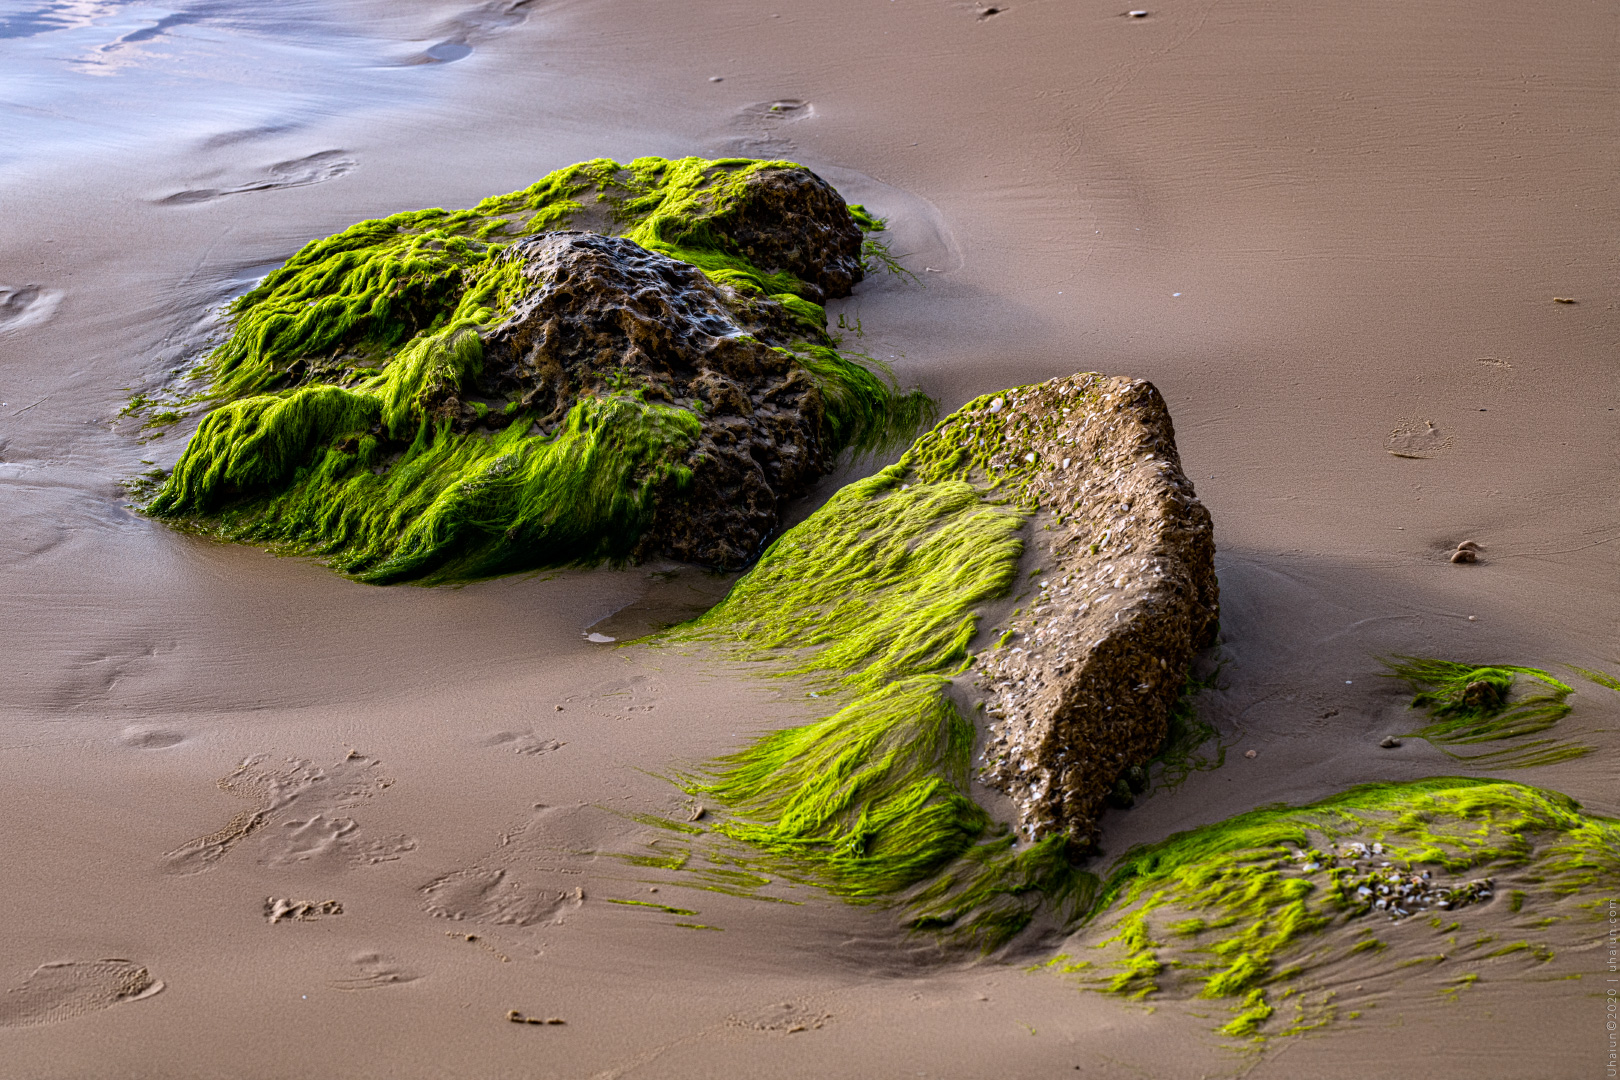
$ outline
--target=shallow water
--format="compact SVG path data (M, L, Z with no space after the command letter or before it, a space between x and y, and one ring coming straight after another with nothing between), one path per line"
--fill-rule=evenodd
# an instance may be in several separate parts
M94 157L102 162L187 140L205 148L301 129L337 114L356 115L383 105L408 107L435 94L436 68L471 55L465 28L445 27L447 38L409 41L379 33L390 29L347 8L318 0L283 0L270 4L210 0L172 4L127 0L62 0L44 4L6 2L0 15L0 166L27 160ZM284 186L315 182L333 174L334 163L293 163L260 182ZM239 182L220 191L249 190L253 181Z

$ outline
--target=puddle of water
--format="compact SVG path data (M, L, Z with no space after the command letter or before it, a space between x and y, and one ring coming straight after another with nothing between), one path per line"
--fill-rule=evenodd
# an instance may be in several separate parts
M674 563L661 563L641 569L647 586L641 597L584 629L586 641L601 644L637 639L701 615L723 598L740 575L713 573L698 567Z

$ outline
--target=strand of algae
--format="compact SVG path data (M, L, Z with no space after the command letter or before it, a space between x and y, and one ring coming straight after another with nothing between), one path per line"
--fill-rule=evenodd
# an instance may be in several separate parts
M788 162L643 158L625 165L602 159L559 170L524 191L493 197L466 211L422 210L358 224L334 236L310 243L229 308L233 332L210 359L214 399L224 402L205 418L147 512L214 535L327 558L334 568L370 582L459 580L532 567L625 558L648 526L657 492L683 489L691 474L682 461L700 434L695 412L641 400L632 387L577 402L554 431L542 432L512 404L483 431L457 431L428 414L427 402L470 385L482 368L480 331L507 313L522 284L517 260L500 258L506 237L566 226L585 211L589 194L623 233L644 246L687 261L747 296L772 296L798 315L810 340L787 350L823 391L826 445L865 452L904 437L931 417L932 403L920 393L899 393L888 370L868 357L842 354L827 344L824 309L799 295L813 288L788 273L760 271L717 228L753 174L766 168L801 168ZM883 224L855 207L857 223L878 230Z
M1097 948L1116 947L1122 955L1098 989L1142 998L1158 991L1160 977L1173 969L1189 971L1204 997L1236 999L1235 1016L1221 1030L1239 1036L1255 1034L1272 1013L1268 989L1303 973L1302 963L1279 966L1309 935L1371 912L1370 901L1354 892L1352 867L1337 864L1317 847L1353 837L1383 844L1385 859L1410 868L1428 866L1453 875L1481 869L1515 870L1549 902L1620 881L1620 822L1583 812L1577 802L1557 793L1509 782L1466 778L1435 778L1411 783L1362 785L1307 806L1268 806L1131 851L1117 862L1094 900L1093 918L1105 918L1110 935ZM1060 956L1053 964L1071 972L1087 967Z
M1566 700L1574 689L1542 669L1515 665L1475 665L1446 660L1401 655L1385 660L1389 677L1406 681L1416 692L1410 707L1427 712L1432 722L1409 734L1432 742L1454 758L1487 767L1528 767L1575 759L1591 752L1591 748L1553 739L1536 740L1495 751L1465 754L1448 748L1519 738L1549 730L1573 710ZM1536 691L1515 694L1522 675L1532 681Z

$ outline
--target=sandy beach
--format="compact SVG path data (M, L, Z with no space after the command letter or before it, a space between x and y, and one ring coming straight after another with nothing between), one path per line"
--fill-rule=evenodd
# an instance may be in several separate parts
M1598 1077L1607 1058L1605 925L1570 927L1545 963L1504 955L1463 993L1442 993L1445 970L1345 968L1331 975L1341 1019L1306 1034L1252 1043L1221 1036L1210 1001L1097 995L1042 967L1063 942L1039 936L981 958L902 932L891 913L781 881L765 900L675 885L622 859L656 839L640 815L686 816L692 800L666 778L818 713L798 688L697 650L596 644L702 612L731 582L672 564L552 571L435 588L357 584L319 564L190 535L134 512L125 482L174 463L196 421L147 430L119 412L199 360L223 330L219 309L303 245L363 219L421 207L463 208L590 157L737 156L800 161L889 223L890 248L917 277L872 276L827 312L947 413L978 394L1089 370L1151 380L1169 404L1183 466L1213 518L1221 593L1220 686L1198 700L1226 762L1102 820L1102 858L1272 802L1306 803L1363 782L1487 774L1567 793L1594 814L1619 815L1620 694L1570 675L1568 665L1620 674L1620 389L1614 379L1620 14L1606 3L1287 5L1246 0L1175 0L1138 18L1100 0L828 0L808 5L580 0L401 4L300 0L268 14L229 4L16 3L1 7L0 206L0 926L0 1074L9 1077L1254 1077ZM1561 733L1593 749L1576 761L1496 772L1463 766L1420 738L1378 746L1415 723L1378 659L1395 653L1531 665L1575 682ZM789 515L795 519L893 456L849 461ZM1471 566L1448 561L1463 539L1483 550Z

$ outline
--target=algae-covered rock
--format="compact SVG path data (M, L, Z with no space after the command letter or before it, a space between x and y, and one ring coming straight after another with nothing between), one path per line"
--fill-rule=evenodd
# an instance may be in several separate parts
M604 395L629 385L645 400L690 409L699 420L699 433L685 454L681 490L656 491L654 516L642 546L683 560L729 567L745 565L776 530L782 502L801 493L831 466L836 446L823 436L825 406L816 380L789 348L806 332L790 310L774 299L744 296L732 287L714 284L696 268L617 237L555 231L518 242L503 256L518 263L528 284L507 318L484 335L484 367L474 381L477 396L516 403L516 411L543 433L553 430L581 397ZM436 406L469 427L477 425L476 401L460 401L452 393Z
M960 411L928 437L972 449L992 437L994 450L981 458L988 470L1018 473L1020 499L1039 504L1029 529L1035 547L1024 563L1035 576L1028 600L1008 622L999 644L976 655L973 668L992 720L982 755L984 779L1013 797L1024 834L1034 839L1061 833L1082 844L1095 837L1097 819L1117 783L1150 760L1166 739L1169 711L1183 688L1188 664L1213 638L1219 613L1212 522L1180 468L1169 413L1157 389L1143 380L1079 376L1020 389Z
M875 360L838 352L820 305L860 281L865 234L881 225L811 172L790 162L645 159L585 162L466 211L423 210L363 223L307 246L229 308L232 334L209 358L217 407L206 416L148 512L226 537L322 555L336 568L371 581L466 578L541 566L662 554L723 567L746 565L777 528L782 504L830 469L841 451L905 436L932 408L922 395L900 393Z
M838 709L812 724L767 735L720 762L687 789L729 812L711 829L847 896L870 897L914 886L911 925L992 946L1020 930L1043 904L1078 912L1095 879L1072 861L1091 841L1104 796L1131 767L1144 765L1165 741L1169 709L1183 686L1189 661L1214 630L1216 594L1210 521L1179 469L1168 416L1157 392L1143 381L1086 374L977 398L918 439L897 464L843 488L822 508L778 539L719 606L664 640L704 642L806 679ZM973 799L970 781L975 729L957 706L976 680L994 705L986 778L1007 788L1020 809L1020 836L995 823ZM996 647L970 654L986 611L1027 586L1032 568L1044 586Z

